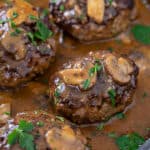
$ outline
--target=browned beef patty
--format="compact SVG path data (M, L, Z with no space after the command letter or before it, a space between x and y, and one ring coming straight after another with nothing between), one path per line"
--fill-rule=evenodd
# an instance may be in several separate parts
M0 87L4 86L11 87L15 86L23 82L30 80L37 75L43 73L45 69L47 69L49 65L53 60L55 55L55 42L53 38L49 36L47 39L40 39L41 35L44 29L47 28L51 33L50 29L51 25L49 23L48 16L43 16L45 17L40 18L40 24L42 21L42 26L41 23L39 28L37 25L37 20L31 19L28 17L32 16L39 18L41 13L35 9L32 5L23 0L19 1L20 0L15 0L11 6L2 6L0 9L0 22L1 20L0 27ZM37 32L42 31L37 36L40 34L40 37L36 39L33 39L33 33ZM43 23L47 27L43 28Z
M63 67L51 78L50 83L50 96L51 100L54 104L56 111L60 114L68 118L72 121L79 124L84 123L92 123L108 119L113 115L124 110L132 101L132 96L133 92L136 87L137 77L138 73L138 69L134 62L128 58L124 56L118 56L118 55L106 52L99 52L95 53L90 53L88 57L78 59L63 65Z
M9 132L13 129L11 128L16 128L20 121L20 120L24 120L25 121L30 122L33 124L34 128L31 134L32 134L34 138L34 142L36 146L36 150L71 150L69 149L76 150L87 150L86 144L86 140L82 135L80 131L74 126L70 125L69 122L61 120L58 116L54 117L54 116L42 111L36 111L32 112L27 112L18 114L15 118L9 125L10 126L4 127L6 128L4 132L1 137L1 132L0 135L0 140L4 135L4 138L7 134ZM7 149L16 150L21 150L20 146L17 144L14 145L9 148L4 144L3 145L3 146L0 145L0 148L3 150L9 150ZM43 125L39 125L40 122Z
M51 16L55 22L63 28L74 37L80 40L86 41L97 40L101 39L101 40L113 37L117 35L119 33L125 30L129 25L134 15L132 15L134 11L133 11L135 7L134 0L112 0L114 1L106 0L98 0L94 1L90 0L60 0L56 1L50 0L50 12Z

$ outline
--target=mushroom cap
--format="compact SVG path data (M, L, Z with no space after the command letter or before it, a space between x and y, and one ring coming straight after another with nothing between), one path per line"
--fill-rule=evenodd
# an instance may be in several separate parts
M122 57L117 58L117 57L111 54L107 55L106 55L104 62L105 62L105 67L108 72L112 77L115 81L121 84L125 84L129 82L131 78L130 74L134 71L134 69L132 65L128 60L129 59L126 59Z
M37 11L35 10L34 9L32 5L24 0L15 0L14 3L13 7L8 10L7 12L7 16L8 18L12 18L14 13L17 13L18 15L17 17L13 19L13 20L16 25L20 25L22 23L27 21L28 19L29 21L29 16L32 15L37 17L38 15Z
M91 63L88 63L83 69L80 64L78 68L65 69L60 71L59 70L59 74L62 78L65 83L66 84L70 85L74 85L79 86L82 90L83 88L83 84L88 78L89 80L89 72L90 68L94 67L95 66ZM96 82L97 74L98 73L94 73L90 78L90 82L88 88L92 87Z
M93 0L87 0L87 12L88 16L95 20L97 23L101 23L102 22L104 18L105 6L105 1L103 0L94 0L94 3Z
M74 150L84 150L85 148L84 144L80 141L82 137L80 136L79 138L75 133L71 127L67 125L64 125L61 129L56 127L54 127L47 132L46 136L46 140L48 144L49 144L52 149L71 150L69 149Z

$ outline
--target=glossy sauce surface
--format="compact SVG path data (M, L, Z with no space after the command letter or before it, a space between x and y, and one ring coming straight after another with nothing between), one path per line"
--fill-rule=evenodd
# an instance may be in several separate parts
M80 127L85 136L89 138L93 150L117 150L114 140L108 136L109 133L114 132L119 135L129 133L134 131L146 137L148 131L145 129L150 128L150 117L149 113L150 107L150 52L150 46L145 46L136 42L131 35L129 37L131 41L129 42L125 41L123 42L117 39L113 39L108 41L99 41L91 43L81 43L65 35L63 44L57 44L57 50L56 59L55 63L51 64L50 68L43 76L36 79L35 80L14 89L0 90L0 104L7 102L10 102L12 107L12 115L14 116L16 113L26 111L38 109L43 109L49 112L53 112L47 95L48 88L48 84L49 76L55 72L62 64L73 58L84 56L84 55L93 50L95 51L99 50L112 49L117 53L124 54L128 54L132 58L133 58L140 69L140 72L138 78L138 86L133 97L134 101L131 106L127 109L126 113L126 118L122 120L119 120L115 118L112 119L107 122L102 132L95 129L97 125L91 125L85 126ZM150 11L142 4L140 0L136 0L138 8L139 13L136 22L144 24L150 25ZM48 0L41 0L43 1L35 0L30 0L34 5L46 8L48 5ZM128 36L128 32L123 34Z

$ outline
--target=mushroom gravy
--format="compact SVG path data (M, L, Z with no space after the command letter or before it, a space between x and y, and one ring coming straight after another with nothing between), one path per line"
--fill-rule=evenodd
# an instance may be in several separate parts
M81 57L91 51L106 50L112 50L117 53L122 54L126 54L130 56L136 63L139 66L140 70L138 78L138 86L133 97L134 101L130 106L125 112L125 119L120 120L114 117L107 122L106 123L102 132L96 129L98 124L81 126L79 127L84 134L89 140L90 145L91 145L93 150L118 150L114 140L107 135L110 133L115 133L119 135L122 134L126 134L132 132L136 132L140 134L145 137L148 133L147 129L150 128L150 117L149 113L150 105L149 99L150 100L150 53L150 46L146 46L139 43L134 40L131 34L129 36L129 29L127 32L123 33L117 38L106 41L99 41L87 43L82 43L77 41L67 35L64 36L64 40L61 45L57 40L57 48L56 59L54 63L50 65L50 67L45 74L41 77L39 77L32 81L25 84L14 89L1 89L0 94L0 104L7 103L11 103L12 116L19 112L35 110L41 109L51 113L53 113L51 105L48 96L48 85L49 77L64 63L73 58ZM138 16L136 22L143 24L150 25L150 9L145 6L142 2L142 0L136 0L138 9ZM44 8L48 8L48 0L41 0L43 1L35 0L29 0L33 4Z

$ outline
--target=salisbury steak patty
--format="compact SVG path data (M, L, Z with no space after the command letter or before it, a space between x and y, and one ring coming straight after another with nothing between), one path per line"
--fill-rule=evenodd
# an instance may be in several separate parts
M11 6L0 7L0 86L14 86L22 82L30 80L38 74L42 74L44 70L48 67L53 58L55 54L55 41L51 38L52 32L49 28L50 28L50 23L49 25L48 17L42 13L38 12L32 5L23 0L15 0Z
M50 97L54 104L57 112L68 118L74 122L79 123L90 123L105 120L107 119L116 113L124 110L126 106L128 106L132 101L131 97L134 89L135 89L138 72L138 69L134 62L128 58L124 56L119 56L115 54L104 52L99 52L95 53L91 53L88 57L82 59L78 59L68 63L63 65L65 66L53 76L50 82Z
M35 147L34 149L39 150L87 150L87 147L85 146L86 142L86 139L82 136L80 131L76 128L72 126L66 121L61 117L58 116L54 117L54 116L42 111L34 111L36 112L31 112L21 113L16 116L13 122L12 121L10 125L9 123L8 131L5 131L3 135L4 135L4 138L7 134L7 132L11 133L12 131L9 130L13 130L18 127L18 124L26 125L24 124L28 123L32 123L33 127L32 133L31 131L29 134L33 135ZM9 149L14 150L31 149L31 147L27 149L28 148L21 148L18 143L13 145L9 148L4 144L3 143L2 148L0 144L0 149L5 150ZM27 126L28 125L24 126L27 127Z
M103 39L110 38L123 31L127 28L130 23L131 19L133 19L132 13L134 8L134 0L81 0L55 0L57 1L50 0L50 12L51 16L57 24L58 24L62 27L73 36L78 39L81 40L85 41Z

